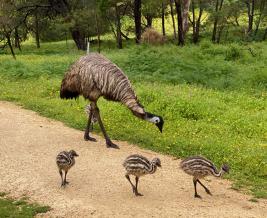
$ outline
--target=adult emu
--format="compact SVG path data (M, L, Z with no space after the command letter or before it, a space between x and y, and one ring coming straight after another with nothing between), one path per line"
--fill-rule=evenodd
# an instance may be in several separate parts
M69 71L65 75L61 85L60 97L65 99L76 98L80 95L83 95L86 99L90 100L91 112L89 115L87 126L85 130L84 137L85 140L96 141L95 139L89 136L89 132L91 123L92 116L96 117L99 123L101 129L106 140L106 147L118 148L118 146L112 142L106 132L103 124L101 120L99 108L97 106L97 101L102 95L105 99L120 102L128 107L132 112L137 117L155 124L159 129L162 132L164 122L161 116L158 116L145 111L143 107L139 102L135 93L127 77L120 68L103 56L97 53L90 53L90 54L82 57L70 67Z

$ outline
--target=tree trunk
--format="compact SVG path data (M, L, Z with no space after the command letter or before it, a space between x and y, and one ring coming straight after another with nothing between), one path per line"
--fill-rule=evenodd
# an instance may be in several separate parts
M171 14L172 21L174 34L174 39L178 38L177 37L176 27L175 22L174 16L173 5L173 0L170 0L170 4Z
M195 0L192 0L192 17L193 15L192 21L193 35L193 43L196 43L197 42L196 35L196 29L195 14Z
M214 22L213 26L212 41L215 42L216 38L217 30L217 26L218 20L217 15L219 3L219 0L216 0L216 4L215 13L216 13Z
M117 26L116 24L117 29L116 33L117 32L116 36L117 34L117 47L120 49L122 49L122 43L121 28L121 24L119 10L117 6L115 6L116 16L116 20Z
M76 45L79 50L84 50L85 52L86 48L85 38L84 34L83 34L77 29L73 29L75 30L71 30L72 37Z
M183 0L183 26L184 36L189 29L188 20L189 9L190 7L190 1L192 0Z
M95 11L95 15L96 27L97 35L98 49L98 53L100 53L100 36L99 25L97 13Z
M196 36L195 43L199 42L200 29L201 19L203 12L203 8L201 4L200 3L199 10L199 15L198 19L196 23L196 34L195 38Z
M153 17L149 14L145 16L145 17L147 21L147 27L149 28L153 27L152 26Z
M248 34L251 34L253 27L254 12L255 4L255 0L247 0L246 3L248 11L247 10L248 18L248 28L247 30Z
M222 31L223 33L224 26L221 26L219 29L217 37L216 42L217 43L219 44L220 42Z
M256 36L258 32L260 24L262 20L265 7L266 0L261 0L260 5L259 13L259 17L256 23L256 27L254 32L254 36Z
M12 55L15 60L16 58L12 45L10 36L11 34L10 33L6 35L7 43L10 49Z
M178 45L183 46L184 44L184 39L183 24L182 12L181 5L181 0L175 0L176 12L177 12L178 28Z
M18 30L19 29L15 28L15 47L19 49L21 52L20 40Z
M136 42L138 44L140 43L141 37L141 0L134 0L134 10L135 26Z
M199 15L197 20L196 21L195 14L195 2L196 1L192 0L192 9L193 19L192 23L193 27L193 43L198 43L199 41L200 29L201 19L203 12L203 8L200 2L199 9Z
M266 28L263 36L263 40L266 40L267 36L267 28Z
M220 8L219 5L219 0L216 0L216 5L215 12L216 14L213 27L212 40L214 42L216 41L217 29L218 22L218 18L217 14L219 10L220 11L222 9L223 3L224 0L221 0L220 4Z
M35 34L36 44L37 48L40 48L40 44L39 29L39 24L38 15L36 11L35 16Z
M162 9L161 13L162 23L162 33L164 37L166 35L165 30L165 7L164 9L165 6L163 2L162 3Z

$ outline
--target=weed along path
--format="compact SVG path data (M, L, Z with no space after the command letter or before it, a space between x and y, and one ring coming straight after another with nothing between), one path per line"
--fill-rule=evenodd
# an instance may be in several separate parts
M172 157L158 154L138 148L125 142L117 142L120 146L121 150L107 149L104 144L104 140L98 136L94 136L99 140L95 143L83 141L83 132L66 127L62 123L41 117L34 112L22 108L8 102L0 102L0 192L7 192L10 196L17 197L28 196L31 201L51 206L52 210L41 216L46 217L149 217L253 217L266 217L267 211L267 200L260 200L256 203L248 201L252 197L237 192L231 189L231 185L229 181L214 178L205 182L213 193L213 196L209 196L199 187L199 193L204 199L194 199L192 178L184 174L179 168L179 161ZM157 156L162 160L162 168L152 175L141 177L139 191L145 196L139 197L134 196L128 182L125 178L122 163L127 156L135 153L142 154L150 158ZM75 149L80 156L76 160L76 164L70 171L68 177L70 184L65 188L60 188L60 177L55 162L56 153L66 149Z

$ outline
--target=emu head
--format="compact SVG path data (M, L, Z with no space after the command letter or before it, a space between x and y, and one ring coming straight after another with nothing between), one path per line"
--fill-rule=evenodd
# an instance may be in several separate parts
M70 149L69 154L71 158L76 157L80 156L75 152L77 151L71 150Z
M153 123L157 126L161 133L162 133L164 122L163 118L160 116L155 115L148 112L146 112L146 115L145 120L149 121L149 122Z
M159 158L153 158L151 162L152 164L156 166L161 167L161 162Z

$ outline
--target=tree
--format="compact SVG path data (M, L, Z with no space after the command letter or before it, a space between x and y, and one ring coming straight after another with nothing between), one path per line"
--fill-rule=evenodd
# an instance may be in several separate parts
M141 0L134 0L134 15L135 27L136 43L139 44L141 39Z
M258 2L258 14L257 19L255 23L255 25L256 27L255 26L254 36L256 36L258 32L260 25L262 21L267 14L267 4L266 0L262 0Z
M127 13L129 13L128 9L130 9L129 4L130 3L126 0L122 1L123 0L102 0L99 5L100 9L101 13L102 11L102 16L104 16L106 20L109 24L116 39L118 49L122 49L123 45L122 44L122 39L123 35L126 39L127 37L122 33L121 26L121 18Z
M165 36L166 35L165 26L165 6L164 2L162 2L161 9L162 9L161 12L162 26L162 35Z
M185 42L184 41L184 37L183 24L182 9L182 5L181 0L175 0L176 11L177 15L178 25L178 45L183 46Z
M188 20L190 6L191 0L183 0L183 15L182 13L183 19L183 26L184 36L189 29Z
M217 27L220 16L220 12L222 9L224 0L216 0L216 4L215 8L214 19L213 29L212 36L212 41L214 42L216 41L217 31Z
M173 4L174 0L170 0L170 4L169 2L170 6L170 9L172 21L174 35L174 39L178 38L177 37L176 26L174 16Z
M246 0L245 3L247 7L248 21L248 28L247 30L248 34L252 34L251 33L253 29L254 12L255 8L255 0Z
M192 38L193 43L197 43L199 42L200 28L201 22L201 18L203 13L204 7L202 0L192 0L191 6L192 10L192 20L190 20L191 24L192 24L193 32L193 40ZM196 9L195 11L197 4L199 8L198 18L197 16L196 18ZM197 2L198 4L195 3Z
M19 40L20 40L18 28L24 24L26 19L29 14L24 15L24 16L18 12L17 11L17 2L15 1L2 0L0 6L0 39L3 43L3 48L7 46L8 46L12 55L15 60L16 58L12 43L13 39L15 39L16 45L20 48Z

